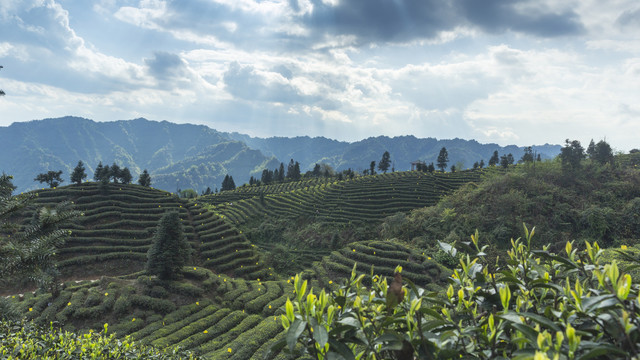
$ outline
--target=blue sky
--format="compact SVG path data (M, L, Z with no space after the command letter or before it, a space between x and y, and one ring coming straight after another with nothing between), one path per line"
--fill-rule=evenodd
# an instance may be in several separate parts
M322 136L351 141L378 135L476 139L482 142L523 145L564 142L564 138L606 140L619 151L640 147L640 3L636 0L318 0L100 0L2 0L0 9L0 87L8 94L0 99L0 127L13 122L70 115L105 121L143 117L150 119L203 124L222 131L236 131L256 136Z

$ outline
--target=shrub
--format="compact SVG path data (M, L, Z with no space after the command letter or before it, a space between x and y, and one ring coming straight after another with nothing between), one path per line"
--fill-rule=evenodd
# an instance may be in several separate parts
M383 358L387 359L416 358L446 359L459 358L485 359L494 358L562 359L595 358L604 359L635 358L640 351L640 310L638 306L640 285L633 282L629 274L621 272L616 262L604 263L601 259L602 251L596 243L585 242L585 247L579 250L569 241L562 255L549 252L547 246L537 251L530 246L535 229L530 232L525 226L525 239L512 240L506 263L497 265L486 260L487 246L479 247L477 231L468 244L460 243L463 252L450 245L444 245L444 249L459 260L460 265L451 277L448 289L440 293L427 292L411 284L402 287L401 267L396 269L397 276L390 285L381 277L373 275L370 288L363 285L364 275L357 275L354 269L350 278L338 289L329 294L323 290L317 295L307 288L307 282L296 276L294 283L295 295L293 301L287 301L281 320L287 332L286 337L275 344L272 350L296 353L296 343L302 344L301 351L319 359L342 356L347 359L362 358ZM632 255L626 260L638 262Z

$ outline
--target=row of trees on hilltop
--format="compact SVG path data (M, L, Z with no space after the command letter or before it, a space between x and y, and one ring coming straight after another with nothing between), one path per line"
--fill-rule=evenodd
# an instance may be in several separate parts
M94 173L94 180L106 184L112 181L115 183L130 184L133 179L131 172L127 167L121 168L115 162L110 166L108 165L104 166L100 161ZM38 182L48 184L50 188L55 188L65 181L62 177L63 170L55 171L51 170L44 173L40 173L33 179ZM71 175L70 182L79 185L87 178L86 169L82 161L79 160ZM148 187L151 185L151 178L146 168L138 179L138 184Z

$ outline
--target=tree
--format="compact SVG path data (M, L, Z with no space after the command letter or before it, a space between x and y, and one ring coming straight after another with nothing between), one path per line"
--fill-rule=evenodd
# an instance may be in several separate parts
M437 158L437 166L443 173L446 168L449 160L448 155L448 153L445 147L442 147L439 154Z
M182 226L179 215L177 211L171 211L164 214L156 228L152 241L152 245L147 254L147 259L146 270L148 274L155 275L162 280L176 279L189 258L191 248L184 235Z
M83 180L87 178L87 174L86 174L84 165L82 161L78 161L77 165L72 172L70 181L75 184L80 185L81 184Z
M513 164L514 162L514 158L512 154L510 153L506 155L502 155L500 158L500 164L502 167L506 169L508 166Z
M274 171L268 170L269 169L264 169L261 175L261 182L266 185L270 184L273 180L274 176Z
M431 173L435 172L435 167L433 162L431 162L427 167L427 171Z
M274 180L279 182L283 182L285 178L285 173L284 164L281 162L277 176L275 176L275 171L274 174Z
M61 202L52 207L44 207L35 210L30 222L24 226L10 222L12 215L29 204L36 194L12 196L12 192L15 188L11 182L12 177L4 174L0 178L0 281L15 281L16 277L33 281L41 288L50 291L55 298L58 293L57 268L54 255L59 247L63 245L70 232L61 228L67 221L81 215L78 211L73 210L71 202Z
M114 183L118 183L119 178L120 179L122 169L114 162L111 166L110 168L109 177L110 180L113 180Z
M453 173L457 172L456 171L456 165L452 165L450 168L450 172Z
M562 164L563 170L572 170L580 168L581 162L585 157L584 149L578 140L574 140L570 142L568 138L565 141L565 146L561 150L560 156Z
M375 175L375 171L376 163L375 161L371 161L370 165L369 174L371 175Z
M221 191L232 190L234 190L236 187L235 183L232 177L227 174L223 180L221 188Z
M133 178L130 171L127 167L123 167L125 168L121 169L119 177L121 182L124 184L130 184Z
M4 96L5 94L5 92L4 91L0 89L0 96ZM4 66L0 65L0 69L4 68L2 67Z
M100 161L94 173L94 180L102 183L105 184L109 183L111 174L111 170L107 164L107 166L103 166L101 161Z
M58 171L49 171L46 173L42 173L38 174L34 180L34 181L38 181L41 183L46 183L51 187L49 188L54 188L60 185L64 180L61 178L62 170Z
M145 187L150 187L151 183L151 178L147 170L145 169L144 169L142 174L139 176L138 183L139 184Z
M289 180L297 181L301 179L301 175L300 166L299 162L295 161L292 158L289 163L287 169L286 178Z
M482 158L479 163L479 168L482 169L485 165L484 161Z
M314 167L312 172L312 176L316 177L320 177L321 173L321 169L320 165L316 163Z
M591 139L587 149L586 152L587 156L590 158L592 158L594 155L596 150L595 148L595 144L593 139Z
M383 154L381 159L378 164L378 169L384 173L388 170L391 164L390 157L390 155L388 151L385 151Z
M600 164L613 163L614 158L613 153L611 147L608 143L603 140L601 140L594 146L594 150L592 152L591 158Z
M489 160L488 166L495 166L500 162L500 158L497 150L495 150L492 156Z
M534 160L533 150L531 146L524 148L524 153L521 159L520 160L521 163L526 163L533 162Z

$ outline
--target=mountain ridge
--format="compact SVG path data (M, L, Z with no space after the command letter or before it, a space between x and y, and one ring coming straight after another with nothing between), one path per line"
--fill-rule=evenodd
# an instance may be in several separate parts
M64 184L68 184L68 177L79 160L85 163L88 179L92 179L94 170L100 160L105 165L115 162L120 166L129 168L135 178L146 168L152 176L152 186L169 191L192 188L199 192L208 187L217 188L226 174L233 176L237 186L249 181L250 175L259 178L263 168L275 169L281 161L286 164L292 159L299 162L303 172L311 170L316 163L326 163L338 171L349 169L357 171L368 169L371 161L379 161L384 151L390 151L393 167L397 170L408 170L412 161L434 162L442 146L448 147L450 164L465 169L483 158L486 164L493 151L498 150L500 154L512 153L517 160L522 156L524 148L513 145L502 147L496 144L481 144L475 140L420 138L410 135L395 137L382 136L372 137L351 143L327 138L306 136L258 138L238 133L220 132L205 125L183 124L141 118L100 122L80 117L68 116L60 118L52 118L14 123L6 127L0 127L0 170L13 176L19 192L42 187L33 180L38 173L54 170L63 170ZM561 146L545 144L533 148L545 158L551 158L559 153ZM235 151L225 158L211 152L214 147L233 142Z

